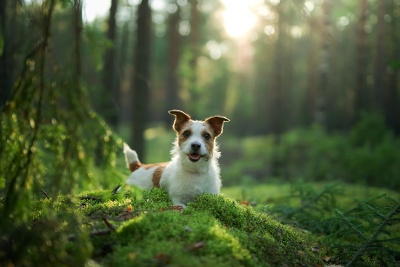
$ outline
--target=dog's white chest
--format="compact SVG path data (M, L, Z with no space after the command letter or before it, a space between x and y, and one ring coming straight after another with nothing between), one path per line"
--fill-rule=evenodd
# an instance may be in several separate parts
M219 167L211 162L208 163L209 165L206 172L198 173L186 171L179 166L179 162L172 162L165 170L160 182L160 187L167 191L175 205L182 205L194 199L198 194L206 193L219 194L221 185L221 182L219 176Z

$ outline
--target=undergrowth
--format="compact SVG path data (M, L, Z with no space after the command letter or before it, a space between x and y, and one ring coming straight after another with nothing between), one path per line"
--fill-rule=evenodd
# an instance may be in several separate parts
M282 222L294 225L316 234L321 235L324 246L329 247L331 254L328 258L330 262L351 266L397 266L400 262L400 201L386 195L381 195L366 201L359 201L343 210L338 207L338 198L342 197L342 189L340 184L329 184L320 190L316 190L308 184L298 183L293 186L289 195L279 200L280 203L267 211L275 215ZM287 205L282 204L286 200Z
M372 186L378 186L396 190L400 190L400 141L386 125L383 116L373 113L364 115L349 132L329 132L316 125L303 129L294 129L281 134L278 145L274 135L230 138L225 137L221 147L223 154L221 158L222 173L224 177L224 184L232 186L245 183L263 183L267 177L273 177L292 182L296 181L299 177L308 182L341 180L350 183L357 183Z
M136 188L122 188L119 193L109 191L95 191L85 192L74 198L60 197L55 201L43 200L34 201L30 206L29 219L30 224L22 228L10 226L8 234L2 234L0 265L35 266L40 262L41 266L80 265L87 261L106 266L189 266L275 266L280 265L295 266L316 266L321 263L324 253L317 238L306 232L278 222L271 216L255 211L250 206L244 206L227 197L205 194L200 196L183 211L171 209L172 202L164 191L157 188L150 191L143 191ZM53 210L57 219L50 218L44 209ZM18 235L22 230L23 236ZM41 230L45 230L45 236Z

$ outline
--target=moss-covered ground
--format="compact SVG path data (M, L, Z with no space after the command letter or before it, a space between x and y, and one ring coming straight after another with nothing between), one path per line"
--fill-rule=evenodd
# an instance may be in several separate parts
M356 198L367 199L382 193L390 194L395 200L399 197L398 193L380 189L342 184L335 201L329 197L331 193L336 194L336 189L323 184L312 184L317 193L305 190L311 186L307 183L294 192L306 192L294 198L290 197L296 185L278 184L225 188L221 195L202 194L183 210L174 208L167 194L159 188L148 191L144 191L134 187L124 186L116 194L114 190L89 191L74 195L59 197L55 200L45 199L33 201L23 220L12 224L4 224L0 241L0 266L214 266L325 266L354 262L356 266L397 266L400 258L398 236L399 226L398 219L398 202L381 198L371 202L361 202L362 206L378 211L383 219L367 216L366 210L360 210ZM332 213L335 208L346 211L343 221ZM328 203L320 200L314 196L327 196ZM353 235L360 230L365 240ZM351 222L352 230L345 226L346 222ZM351 261L355 254L357 261Z
M185 210L171 209L172 205L166 193L160 189L154 189L150 191L142 191L136 188L127 187L114 194L108 191L86 192L79 195L79 202L76 206L84 214L82 222L90 236L92 247L91 265L117 266L320 266L324 255L323 249L319 244L318 239L302 230L281 224L269 215L255 211L252 207L241 204L227 197L205 194L198 197L195 201L191 202ZM70 212L70 204L61 202L57 204L59 212Z

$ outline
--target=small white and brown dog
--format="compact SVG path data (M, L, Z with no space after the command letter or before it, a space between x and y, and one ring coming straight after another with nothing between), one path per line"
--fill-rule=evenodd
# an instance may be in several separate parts
M130 148L127 144L124 144L124 152L127 165L132 172L126 182L130 185L135 185L144 189L150 189L154 187L160 187L168 193L174 205L183 207L184 208L188 202L194 199L196 195L206 193L219 194L221 186L220 174L220 170L218 162L220 155L215 139L223 133L223 123L230 121L226 117L220 116L213 116L206 119L204 121L192 120L190 116L182 111L178 110L172 110L168 112L176 117L173 126L177 135L171 153L172 158L170 162L151 164L142 164L139 160L136 152Z

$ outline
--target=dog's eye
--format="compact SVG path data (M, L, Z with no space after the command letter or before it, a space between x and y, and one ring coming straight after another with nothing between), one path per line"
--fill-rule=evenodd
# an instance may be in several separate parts
M182 136L186 138L190 136L191 134L192 133L188 130L187 130L183 132L182 135Z
M208 133L205 133L203 136L203 137L205 140L209 140L211 137L212 136Z

